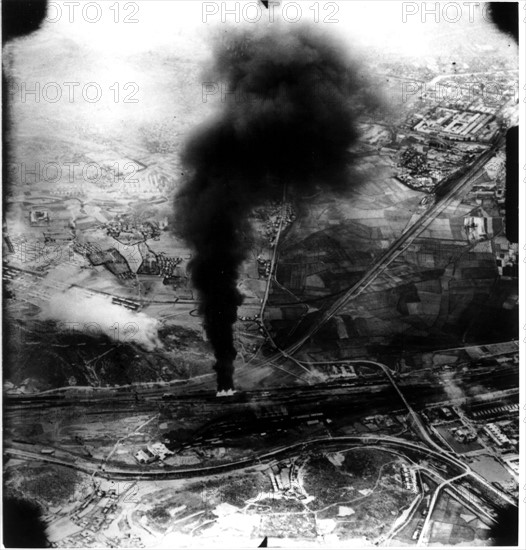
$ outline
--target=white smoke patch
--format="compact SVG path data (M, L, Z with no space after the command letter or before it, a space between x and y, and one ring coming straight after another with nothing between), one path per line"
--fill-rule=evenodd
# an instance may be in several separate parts
M456 383L451 374L447 375L440 373L439 377L441 381L443 389L447 395L449 400L461 400L466 398L466 395L462 388Z
M129 342L138 344L150 351L163 346L158 335L159 321L141 312L135 312L118 305L112 303L111 298L100 295L88 295L80 289L70 289L62 293L54 294L42 309L40 316L43 320L51 320L59 323L61 330L79 332L96 336L103 334L118 342L124 343Z
M474 396L482 396L488 393L489 389L480 384L474 384L470 385L467 393L457 382L455 379L455 374L451 373L440 373L438 376L441 382L442 388L447 395L449 400L455 401L460 399L460 401L470 399Z

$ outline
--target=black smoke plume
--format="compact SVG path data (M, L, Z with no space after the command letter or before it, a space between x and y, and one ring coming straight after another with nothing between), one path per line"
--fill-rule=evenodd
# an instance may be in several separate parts
M350 157L349 148L357 138L356 117L365 102L362 82L355 67L342 47L330 37L301 29L266 32L257 35L237 32L220 41L215 50L211 79L228 92L222 101L217 97L220 112L214 119L196 130L187 142L181 158L189 176L175 202L176 233L185 238L195 252L190 267L193 283L201 298L200 312L204 318L204 326L215 353L218 391L233 389L234 360L236 356L232 329L242 297L237 287L239 269L247 254L246 235L250 233L249 215L252 209L267 199L281 197L286 184L288 192L297 189L306 191L321 187L335 189L348 187L351 183L349 172Z
M520 11L519 2L489 2L489 12L491 19L500 30L505 33L513 36L514 40L518 43L519 24L519 13Z

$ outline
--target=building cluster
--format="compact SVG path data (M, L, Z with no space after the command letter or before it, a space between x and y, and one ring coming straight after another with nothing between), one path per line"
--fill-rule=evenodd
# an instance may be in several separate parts
M174 180L166 174L156 169L145 170L133 175L129 175L123 179L119 181L119 191L125 194L132 195L144 195L167 194L174 189Z
M474 196L476 203L484 207L489 204L491 207L495 201L499 207L500 214L505 215L505 188L502 182L488 179L484 181L479 181L471 187L470 194Z
M95 547L100 544L97 540L94 534L87 530L85 530L77 534L71 535L62 539L59 541L50 543L50 547L63 548L88 547Z
M499 126L495 124L491 124L495 117L493 114L487 114L487 107L479 106L479 102L474 102L465 110L460 110L457 108L442 106L435 107L422 116L420 121L413 126L413 131L432 136L438 136L446 139L458 141L478 141L489 142L496 132ZM482 112L474 109L483 108Z
M417 105L419 112L412 113L394 136L391 143L380 150L397 160L397 178L409 187L431 193L446 178L470 162L493 142L504 126L503 114L507 106L515 100L515 91L510 75L502 76L501 81L492 83L501 91L493 95L484 88L484 82L463 82L463 75L457 75L450 84L438 83L439 90L434 89L422 94ZM444 90L453 87L457 93L454 98ZM503 185L499 182L500 199L503 199ZM495 195L495 189L490 192Z
M131 533L124 533L118 538L108 539L111 544L116 548L122 547L129 548L145 548L146 546L138 535Z
M484 430L486 433L499 447L510 443L510 439L504 434L499 426L495 423L489 423L484 426Z
M499 404L492 403L481 407L477 407L474 411L469 411L469 417L473 420L463 417L463 421L470 424L473 422L486 447L492 449L493 453L497 453L499 459L507 468L513 474L515 474L513 458L518 451L519 435L519 423L518 419L519 407L519 403ZM511 463L508 463L507 459L511 459Z
M305 491L299 478L301 469L300 466L294 463L280 463L271 467L268 473L272 487L272 498L278 498L299 499L306 503L313 499Z
M145 447L138 450L134 455L134 457L139 464L148 464L152 463L156 461L163 461L169 456L175 454L167 448L162 442L156 442L151 444L150 444Z
M146 221L137 221L128 216L120 216L120 215L106 225L105 224L106 234L111 237L117 239L122 233L141 234L145 240L150 239L159 240L161 234L161 230L166 226L167 222L159 223L150 220Z
M467 443L472 442L477 440L477 433L469 427L465 425L459 427L455 427L450 430L453 436L457 442L462 443Z
M416 477L416 473L414 469L407 466L407 465L403 464L400 470L401 479L404 489L416 494L419 492L418 483Z
M493 218L489 217L480 217L472 216L464 218L464 229L469 243L474 243L486 240L494 234L493 223Z
M279 232L280 222L279 218L272 218L266 221L264 232L265 230L265 235L269 242L270 246L274 245Z
M136 274L143 275L153 275L164 278L168 278L173 277L176 272L176 270L183 260L179 257L169 257L163 252L156 254L147 254L144 258Z
M519 403L512 403L510 404L506 404L486 407L477 411L472 412L471 415L474 419L483 419L489 416L507 414L513 414L519 412Z
M296 215L292 206L290 203L284 203L272 208L272 210L268 215L265 221L264 230L265 235L269 242L270 246L274 246L280 229L284 230L294 222L296 218Z
M321 365L317 365L317 370L325 377L330 379L345 378L357 378L358 376L355 369L353 365L348 363L328 363Z
M427 160L425 154L416 150L413 146L409 146L400 154L399 165L405 168L414 173L416 172L420 172L427 169Z
M500 153L485 165L485 171L477 177L470 189L469 194L470 198L474 199L475 203L480 206L481 213L485 210L492 215L484 214L484 217L505 218L506 212L506 196L505 179L506 175L505 170L505 163ZM499 232L495 230L495 235Z
M31 226L47 225L51 222L49 211L47 210L42 210L30 210L29 217Z
M454 452L463 454L472 452L479 451L483 448L479 439L477 428L459 409L455 410L452 406L441 406L439 407L432 407L425 410L422 415L426 421L430 424L432 433Z
M401 147L400 151L392 150L397 163L397 171L396 178L409 187L416 190L430 193L434 192L440 182L447 176L451 174L467 159L468 155L452 149L450 145L441 138L435 136L431 138L417 134L402 134L398 136Z
M55 187L49 190L49 194L63 197L73 197L78 198L87 196L85 190L83 186L75 185L69 186L61 186Z
M270 274L271 270L271 260L263 258L261 254L259 254L256 261L257 263L258 278L268 278Z
M80 527L86 529L80 535L80 539L83 543L87 543L89 538L93 536L91 532L99 532L107 528L114 521L118 514L118 505L119 497L115 489L112 489L107 492L97 489L80 505L70 517L71 521Z

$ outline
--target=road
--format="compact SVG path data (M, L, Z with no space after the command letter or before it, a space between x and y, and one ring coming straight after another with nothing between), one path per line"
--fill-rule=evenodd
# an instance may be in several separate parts
M465 468L465 473L477 478L479 482L489 489L497 494L502 498L505 496L502 492L497 490L481 476L475 472L466 464L444 449L433 440L429 434L425 425L418 414L409 403L399 388L392 375L392 371L385 365L377 362L369 361L360 361L363 363L368 363L376 366L382 370L388 378L391 384L402 400L408 411L421 438L437 452L443 457L447 457L459 467ZM511 504L516 505L512 500L507 497L505 499Z
M68 283L56 280L51 280L43 274L8 265L3 265L3 279L11 283L17 293L15 299L39 306L48 301L55 295L74 288L82 295L86 297L102 296L111 298L113 303L134 310L138 310L149 305L180 305L197 307L199 300L183 299L175 297L171 300L160 300L138 299L134 297L121 296L100 290L85 287L72 283Z
M356 363L370 365L381 369L388 379L391 385L398 394L412 419L416 429L422 439L428 444L440 452L446 452L443 448L438 445L430 436L425 426L420 417L410 404L398 386L393 376L391 369L386 365L375 361L365 360L356 361ZM339 361L331 362L336 364L341 363L347 363L351 364L355 361Z
M367 442L377 441L388 442L403 442L404 448L416 448L441 459L441 461L448 463L509 504L515 505L514 501L489 483L453 454L441 448L430 436L423 422L399 388L389 368L385 365L371 361L359 361L377 367L385 374L393 388L398 394L412 418L418 433L428 447L423 447L404 440L388 436L338 437L320 440L324 442L356 441ZM365 394L363 386L350 385L338 380L338 383L296 388L283 388L270 391L266 390L252 391L242 395L248 402L267 401L275 403L291 401L303 402L313 399L317 402L322 402L324 398L341 396L353 399L353 392L358 392L355 399L370 399L370 394ZM36 451L34 446L29 447L19 443L6 441L5 451L21 458L43 460L78 468L91 474L101 475L98 461L94 460L90 461L84 458L69 454L62 456L44 456ZM28 414L31 409L38 413L43 407L70 406L82 404L79 397L74 398L62 396L8 397L6 404L6 419L11 414ZM246 467L254 462L268 459L312 443L308 441L304 443L299 443L229 464L215 467L173 471L172 476L177 477L204 475L210 470L210 475L223 471ZM127 393L110 396L105 392L104 397L97 399L90 395L83 400L94 413L110 399L114 405L122 401L123 406L130 407L132 399ZM224 408L228 403L218 403L211 391L209 395L202 392L192 395L187 390L184 394L171 396L176 402L195 401L209 401ZM137 476L137 479L146 479L151 477L167 479L170 475L169 471L161 472L139 470L131 471L125 469L124 477ZM117 476L123 473L120 469L107 468L106 473ZM152 389L149 397L158 400L160 389ZM151 407L152 401L142 402L142 406ZM381 388L376 380L375 387ZM491 378L492 373L488 371L487 375Z
M62 293L74 288L83 296L87 298L95 296L106 296L112 298L113 303L132 309L138 310L142 305L133 298L118 296L101 291L83 287L78 285L50 279L43 274L30 271L12 266L4 265L3 270L3 279L10 282L13 286L16 292L16 299L40 307L58 293Z
M282 229L283 229L283 209L286 199L286 186L284 186L283 192L283 196L280 210L279 223L276 234L276 237L274 238L271 262L264 295L261 305L260 312L260 318L262 322L262 325L266 333L268 338L271 338L263 322L263 317L270 291L272 282L273 281L277 258L277 252Z
M79 470L92 475L115 480L143 480L192 478L218 475L275 460L281 460L295 453L302 453L320 448L326 451L341 449L342 445L353 444L367 445L391 447L405 451L410 450L421 453L427 458L431 457L456 469L463 475L470 477L471 481L482 486L512 506L518 506L513 500L490 485L481 477L460 461L442 452L438 452L413 442L393 436L339 436L315 438L281 447L235 461L213 466L202 466L182 469L168 468L154 470L147 467L141 469L118 467L108 464L102 467L100 461L57 449L55 456L42 454L30 444L6 440L3 452L12 457L52 463Z
M258 462L274 459L307 447L322 445L326 448L337 444L357 442L366 443L381 441L386 445L397 445L434 454L435 458L448 463L461 471L461 477L469 476L471 480L483 486L508 504L515 505L514 501L496 489L454 456L440 447L430 436L423 422L411 406L397 385L389 368L383 364L370 362L383 371L406 407L420 436L430 448L419 446L406 441L387 436L373 437L336 437L314 440L295 444L224 465L173 471L168 470L162 471L123 469L107 466L105 471L98 470L99 463L85 458L57 452L56 456L46 456L27 448L21 448L21 444L11 442L5 449L6 453L17 457L46 461L80 469L89 473L117 479L121 476L125 479L132 477L136 479L163 479L211 475L246 467ZM502 138L475 161L468 173L461 176L453 186L412 225L398 237L357 283L323 312L317 322L296 342L288 348L275 355L271 360L283 357L289 357L297 351L318 331L321 326L335 315L353 299L361 294L413 241L433 220L439 214L467 191L472 181L481 171L484 165L502 144ZM272 257L270 275L261 309L262 319L268 297L277 257L277 244L283 224L283 215L280 222ZM4 272L7 279L15 280L22 270L9 269ZM154 389L152 397L156 397L164 389ZM53 287L53 290L65 290L62 283L59 288ZM42 298L40 289L38 298ZM327 387L328 392L334 389ZM30 273L34 277L39 275Z
M265 290L264 296L262 300L259 317L261 321L261 326L264 330L265 336L275 349L279 349L267 328L264 321L264 315L273 281L277 282L275 278L276 265L278 254L278 248L282 230L283 230L283 224L284 214L283 209L286 202L286 186L284 186L279 220L279 224L274 241L270 267ZM270 360L266 360L264 364L273 364L274 367L285 371L290 375L296 377L309 384L310 379L284 369L279 365L275 364ZM304 367L294 357L286 356L307 373L308 377L312 377L312 372L308 369ZM286 354L282 350L281 355Z
M467 473L463 473L448 479L444 479L441 475L427 467L416 466L419 472L424 472L429 476L437 479L440 484L433 493L433 498L428 505L425 519L416 545L422 545L424 540L428 542L429 537L428 532L433 512L441 492L445 487L445 492L449 492L452 496L460 502L472 513L476 516L482 518L485 523L493 527L496 523L495 519L488 514L485 509L478 504L466 501L465 496L460 493L457 487L450 485L455 481L467 476ZM408 509L389 533L383 537L383 541L392 539L399 533L408 526L414 517L415 513L425 497L425 493L419 493Z
M424 523L417 542L417 546L427 546L430 536L429 530L431 522L431 517L433 513L435 507L440 494L443 488L449 485L453 482L467 476L467 472L464 473L444 481L437 487L434 493L430 503L428 512L425 518Z
M330 306L322 311L317 321L293 344L286 349L281 349L275 346L278 352L271 357L261 360L260 365L271 364L284 357L292 360L305 370L293 357L294 353L298 351L321 327L334 316L353 299L360 295L413 241L422 231L432 223L433 219L455 201L460 199L469 188L473 181L482 171L485 164L504 143L504 137L500 137L490 148L475 160L467 173L459 177L457 182L440 198L392 243L386 251L377 259L360 280ZM272 257L270 274L262 303L260 316L262 321L264 312L267 302L277 257L277 245L282 228L283 220L283 215L280 215L280 222ZM9 268L9 277L12 281L16 280L13 276L15 268ZM43 298L41 289L38 298ZM129 304L133 307L139 306L140 304ZM22 270L16 270L19 276ZM258 363L254 362L254 367L258 367ZM266 333L271 342L270 335Z
M408 411L413 421L415 427L421 438L429 445L439 452L446 452L443 448L438 445L430 436L423 422L418 414L409 403L399 388L395 381L391 371L386 365L372 361L364 361L362 362L374 365L382 370L389 380L392 386L398 394Z
M504 137L500 137L490 148L475 160L467 173L459 177L456 183L408 228L404 231L374 263L367 271L360 280L330 306L321 312L319 319L296 342L286 349L276 348L280 351L272 357L262 360L262 364L270 364L283 357L293 359L293 354L297 351L328 321L353 299L360 295L413 241L432 222L435 217L456 200L460 199L463 193L467 191L474 180L483 169L484 165L505 142ZM283 223L283 215L280 215L280 222L272 257L270 274L262 303L260 316L262 321L276 264L278 243ZM41 285L36 293L30 289L23 299L32 301L36 300L49 299ZM4 276L15 282L15 272L19 277L24 270L7 267L8 273L4 272ZM126 304L121 305L137 308L142 305L127 298L113 297L114 300L125 300ZM62 284L52 290L65 290L69 285ZM86 289L82 289L90 294L96 292ZM38 277L37 273L30 274ZM284 200L286 191L284 188ZM195 301L184 301L190 303Z
M366 364L376 367L383 374L351 379L339 379L306 386L272 387L237 392L233 397L221 400L216 398L216 393L211 387L207 389L192 382L180 381L176 383L148 383L109 388L73 387L58 388L31 395L19 395L7 394L4 401L6 414L18 414L22 411L38 410L47 407L73 407L79 405L85 406L89 410L105 404L112 407L126 408L136 412L163 401L174 404L193 403L208 403L210 407L226 408L237 403L273 403L292 402L301 403L307 400L347 397L358 400L391 386L399 393L403 392L406 402L413 406L424 407L432 403L444 404L450 401L442 386L430 384L426 377L403 378L403 390L395 379L395 387L391 380L384 381L383 373L390 372L387 366L373 361L347 361L343 363ZM510 392L515 395L519 371L518 366L507 368L497 366L493 368L482 367L475 372L470 371L456 373L456 383L467 390L472 383L486 386L489 392L494 393L496 383L498 388L505 386L505 391L498 394L499 398ZM392 401L386 404L393 408Z
M300 349L322 326L339 312L350 301L358 296L407 248L422 231L431 224L435 217L442 212L455 201L460 199L464 193L468 191L474 180L482 171L485 164L505 142L504 137L500 137L490 148L475 160L467 173L459 177L458 181L440 198L392 243L386 251L376 260L359 281L329 307L322 312L317 322L310 327L301 338L280 354L289 357ZM271 359L276 360L279 355Z

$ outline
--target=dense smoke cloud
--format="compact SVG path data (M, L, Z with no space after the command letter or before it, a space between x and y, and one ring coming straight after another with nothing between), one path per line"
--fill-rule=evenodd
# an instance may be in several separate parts
M288 191L318 188L341 189L353 184L349 169L351 162L349 148L357 138L355 118L366 102L362 81L348 55L336 41L311 29L291 28L258 34L241 32L231 33L216 46L211 80L228 91L215 118L195 131L188 141L182 156L189 178L176 198L175 206L176 232L187 240L196 253L190 265L193 282L201 298L200 312L204 318L204 326L215 353L219 391L233 389L233 362L236 357L232 329L242 297L237 288L238 270L247 253L244 235L250 232L248 217L253 208L269 198L281 198L285 184Z

